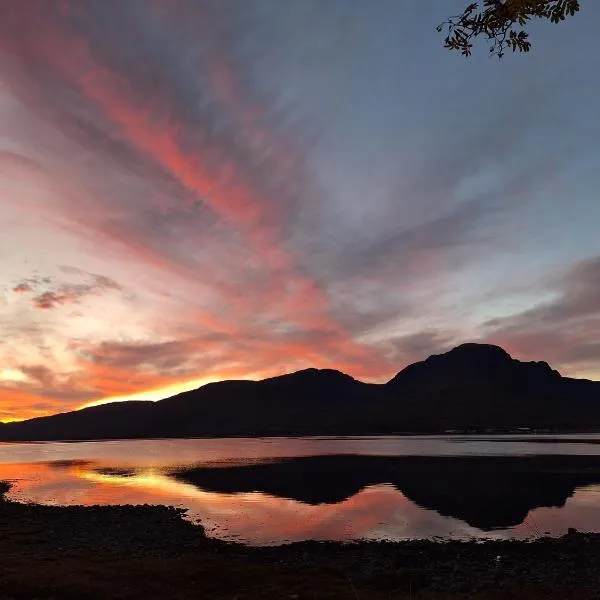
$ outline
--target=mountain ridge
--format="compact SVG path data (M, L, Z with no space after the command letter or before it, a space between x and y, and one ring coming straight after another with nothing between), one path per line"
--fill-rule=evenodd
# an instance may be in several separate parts
M0 425L0 441L65 440L128 438L265 436L272 435L362 435L404 433L438 433L451 430L472 431L539 429L555 431L587 431L600 428L600 382L565 377L542 361L525 362L514 359L501 347L488 344L467 343L407 366L387 382L382 384L364 383L338 370L310 368L258 381L232 380L211 383L157 402L133 401L106 404L63 413Z

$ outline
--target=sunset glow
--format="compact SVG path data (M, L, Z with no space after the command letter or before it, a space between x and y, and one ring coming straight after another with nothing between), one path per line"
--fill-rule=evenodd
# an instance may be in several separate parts
M85 404L84 407L95 406L109 403L135 400L140 401L156 401L198 388L209 383L222 380L223 378L215 377L211 379L205 379L193 380L174 385L166 388L143 391L129 395L120 397L111 397L90 402Z

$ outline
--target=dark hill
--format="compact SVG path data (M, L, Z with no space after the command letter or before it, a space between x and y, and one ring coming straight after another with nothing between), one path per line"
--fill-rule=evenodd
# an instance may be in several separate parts
M129 402L112 404L0 426L0 440L106 439L111 438L287 435L357 435L411 432L438 432L446 430L514 430L520 428L548 429L555 431L588 431L600 428L600 383L565 378L542 362L521 362L513 359L500 347L480 344L464 344L444 354L433 356L407 367L385 385L362 383L339 371L310 369L260 381L226 381L212 384L157 402Z
M461 345L444 354L431 356L425 360L406 367L387 384L394 397L402 397L404 414L416 430L432 430L431 424L435 422L437 430L454 429L467 430L527 428L566 431L600 428L600 383L563 377L544 362L522 362L514 359L499 346L469 343Z
M481 387L502 385L504 387L527 388L546 387L555 385L562 377L545 362L523 362L512 359L508 353L498 346L483 344L468 343L456 347L444 354L431 356L425 360L408 366L392 379L388 384L392 385L405 386L452 387L460 389L477 389Z

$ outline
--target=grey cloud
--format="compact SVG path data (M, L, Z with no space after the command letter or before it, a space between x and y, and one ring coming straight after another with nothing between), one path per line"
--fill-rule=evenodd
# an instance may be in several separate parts
M76 375L57 372L42 364L33 364L31 365L14 365L27 377L27 381L12 382L8 384L0 385L0 390L8 395L12 391L25 391L44 399L42 403L28 405L27 409L43 410L49 407L56 411L56 406L52 401L59 404L63 401L71 401L82 402L91 400L97 397L97 393L80 385Z
M123 291L122 287L115 281L107 276L83 272L77 269L62 268L63 272L69 272L87 275L88 283L77 283L61 282L49 277L40 278L36 277L25 280L15 285L13 291L19 293L32 293L31 302L33 307L42 310L49 310L65 304L77 303L85 297L111 291Z
M385 341L385 345L389 348L390 360L400 368L417 361L423 360L431 355L445 352L462 341L455 332L436 329L430 329L420 332L391 338Z
M555 279L554 288L558 294L558 298L535 307L520 314L503 319L495 319L488 322L487 326L495 330L511 328L554 327L558 325L566 325L582 319L591 319L600 318L600 257L595 257L575 264L563 275Z
M55 383L55 373L49 368L40 364L38 365L23 365L19 367L20 371L32 380L47 389L51 389Z
M408 172L401 170L404 178L383 201L374 191L375 200L364 197L366 218L354 230L354 219L346 219L345 210L351 215L355 209L350 203L342 204L338 210L322 210L316 202L301 212L291 244L303 258L307 271L319 280L332 299L334 314L353 331L364 333L376 322L380 311L382 319L392 318L395 309L399 318L424 310L421 296L412 296L415 287L426 290L430 284L483 261L493 253L503 253L507 225L559 169L566 149L542 150L539 156L523 158L528 134L547 119L551 84L540 84L535 94L538 101L514 110L523 100L516 88L501 92L506 100L505 107L482 122L470 122L466 119L462 136L439 128L441 141L431 151L415 157L416 167ZM488 187L461 198L460 187L466 179L489 165L499 168L500 175L485 183ZM371 296L371 309L366 311L352 297ZM340 298L335 289L353 286L353 293ZM377 191L378 182L372 182Z
M403 271L402 264L406 259L410 261L418 258L419 254L431 251L444 252L475 245L489 240L482 222L501 209L496 205L490 205L479 199L463 203L438 217L409 229L405 229L370 244L364 248L356 249L354 253L347 257L347 268L353 270L357 267L363 270L380 264L382 260L397 260L394 268Z
M193 360L198 349L196 340L176 340L164 342L105 342L97 346L78 351L85 359L95 363L129 369L151 368L154 372L164 374L181 371Z
M575 263L566 273L554 279L552 290L557 294L556 299L541 304L533 308L505 318L489 320L484 327L484 334L490 341L496 341L529 357L541 356L568 366L591 366L600 362L600 282L600 256Z
M381 318L381 324L394 318L410 318L429 309L435 311L435 297L429 296L427 307L423 303L424 293L433 285L489 258L490 253L501 253L505 251L506 224L515 217L526 202L528 193L545 182L553 171L554 162L544 160L522 167L499 183L494 189L458 203L450 203L435 216L413 226L404 226L401 218L388 213L388 224L379 228L379 235L371 228L365 237L349 235L320 253L312 254L324 288L332 300L334 313L342 323L356 333L363 334ZM352 291L341 296L336 290L346 288Z
M28 282L21 282L14 286L14 287L12 291L16 293L28 293L32 291L33 291L32 285Z

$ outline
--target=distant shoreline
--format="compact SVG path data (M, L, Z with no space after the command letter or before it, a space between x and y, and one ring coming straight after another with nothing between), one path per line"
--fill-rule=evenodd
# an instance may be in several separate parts
M600 439L584 438L562 438L557 436L600 435L600 431L572 431L536 432L473 431L431 432L412 432L357 434L291 434L255 435L250 434L203 436L179 436L167 437L163 436L149 437L126 437L51 439L5 440L0 439L0 445L63 443L105 442L125 441L194 440L235 439L339 439L397 438L407 437L422 438L432 437L445 438L476 437L479 441L518 442L524 442L600 444Z
M162 436L150 437L81 438L70 439L0 440L0 445L33 444L74 444L94 442L114 442L186 440L249 440L272 439L345 439L394 438L449 438L458 439L462 437L475 437L479 441L502 442L533 442L543 444L600 444L600 439L586 438L563 438L557 436L594 435L600 435L600 431L575 431L534 433L512 432L451 432L411 432L376 434L377 433L363 434L332 435L320 434L309 435L299 434L255 435L250 434L210 436L206 435L167 437Z
M0 597L29 598L143 598L151 600L168 597L187 598L357 598L371 600L421 598L444 600L457 597L479 599L508 597L518 600L542 597L547 599L594 598L600 590L600 535L571 532L562 538L531 541L440 542L430 541L334 543L305 542L276 547L254 548L208 539L202 528L183 519L183 510L159 506L51 507L0 500L0 554L4 559L0 575ZM10 485L0 483L0 498Z

